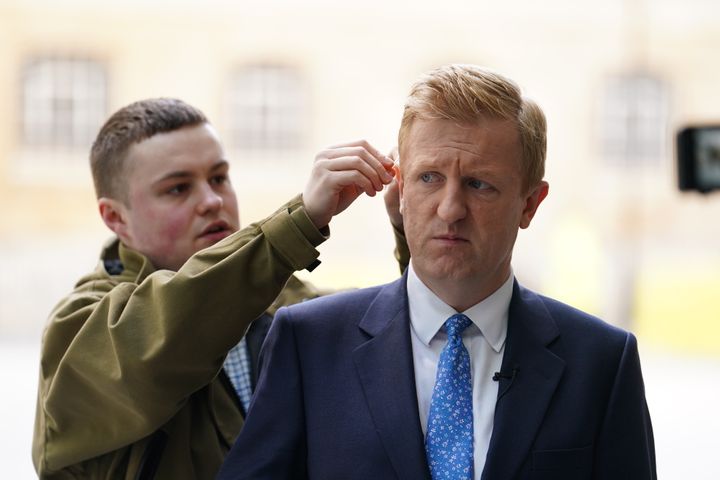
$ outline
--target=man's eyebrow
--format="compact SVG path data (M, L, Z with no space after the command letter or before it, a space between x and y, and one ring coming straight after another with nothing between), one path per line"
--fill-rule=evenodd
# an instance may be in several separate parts
M227 168L229 167L229 163L226 159L221 159L211 167L210 171L215 171L223 168Z
M191 172L187 171L176 171L165 174L161 177L152 183L159 184L169 180L178 179L182 179L187 178L192 176Z
M152 183L158 185L159 184L169 180L180 179L185 179L193 176L193 172L186 170L179 170L177 171L169 172ZM210 168L210 172L214 172L221 169L229 167L229 164L227 160L221 160L216 163Z

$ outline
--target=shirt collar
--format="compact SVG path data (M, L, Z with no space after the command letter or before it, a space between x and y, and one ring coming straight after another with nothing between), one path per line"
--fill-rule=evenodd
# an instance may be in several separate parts
M422 282L414 271L412 261L408 267L407 286L410 320L413 329L420 340L427 345L442 327L447 319L458 312L444 302ZM491 295L463 312L479 329L488 343L496 352L500 352L505 342L507 331L509 305L512 295L514 277L512 271L506 281Z

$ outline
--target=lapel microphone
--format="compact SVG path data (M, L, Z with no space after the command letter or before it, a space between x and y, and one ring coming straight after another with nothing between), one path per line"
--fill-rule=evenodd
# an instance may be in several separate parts
M512 368L510 372L499 371L494 373L492 380L495 381L506 380L510 380L503 389L501 384L502 389L498 395L498 400L504 396L508 391L512 385L516 377L519 370L517 365Z
M510 372L505 372L501 371L495 372L492 378L493 381L498 381L501 379L507 379L514 380L519 370L516 365Z

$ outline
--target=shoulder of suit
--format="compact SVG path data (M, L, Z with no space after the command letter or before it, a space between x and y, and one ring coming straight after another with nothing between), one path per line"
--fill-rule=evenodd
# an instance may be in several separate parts
M366 308L381 291L384 285L348 290L308 299L298 303L283 308L282 310L287 310L291 316L302 315L314 315L340 312L350 310L356 310Z
M571 331L578 330L588 332L601 333L612 336L626 337L628 332L615 325L612 325L599 317L556 299L541 294L519 285L519 293L524 303L531 306L531 308L544 308L555 322L561 331Z
M578 331L578 333L597 334L614 337L625 338L629 333L618 326L611 324L592 314L558 300L526 290L529 293L536 296L542 303L557 324L561 331Z

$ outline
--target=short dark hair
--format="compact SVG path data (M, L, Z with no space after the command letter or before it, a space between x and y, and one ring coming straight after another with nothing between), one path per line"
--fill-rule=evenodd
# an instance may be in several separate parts
M131 146L157 134L174 131L184 127L199 125L208 122L206 116L198 109L178 99L168 98L157 98L138 101L124 107L113 114L101 128L92 146L90 154L90 164L97 198L106 197L126 201L127 191L124 175L125 160Z

